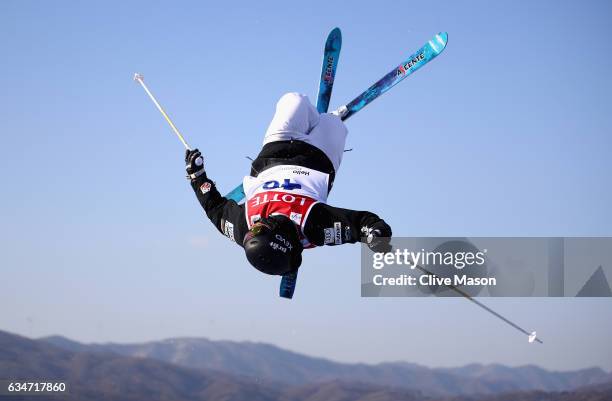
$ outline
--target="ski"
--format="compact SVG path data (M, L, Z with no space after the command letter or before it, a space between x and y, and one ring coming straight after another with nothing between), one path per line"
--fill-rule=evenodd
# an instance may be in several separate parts
M341 117L343 121L347 119L397 84L432 60L445 49L448 39L448 34L445 32L441 32L415 53L402 63L346 105L340 107L336 112ZM244 193L241 184L225 196L229 199L232 199L239 203L244 197Z
M243 186L244 185L240 184L227 194L224 197L230 200L233 200L238 203L239 203L243 200L245 196Z
M341 30L336 27L328 35L325 45L320 82L316 105L317 109L320 113L327 113L332 91L342 43L342 39ZM242 184L240 184L231 191L224 197L233 200L238 203L242 201L245 196Z
M327 113L328 110L335 78L342 42L341 30L336 26L328 35L325 45L318 94L317 96L316 107L319 113ZM285 298L292 299L296 287L298 272L294 272L282 276L279 291L279 296Z
M344 121L360 110L403 80L435 58L445 49L448 39L448 35L445 31L436 35L425 45L398 66L375 83L349 103L339 108L336 112Z
M342 37L340 29L336 27L328 35L325 46L318 94L317 99L316 106L319 113L327 113L328 110L335 78L342 42Z
M281 279L279 291L279 296L284 298L291 299L293 296L296 287L297 281L298 271L283 275Z

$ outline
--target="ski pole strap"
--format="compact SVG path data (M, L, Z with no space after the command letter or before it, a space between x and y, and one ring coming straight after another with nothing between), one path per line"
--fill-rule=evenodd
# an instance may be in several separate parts
M188 174L188 178L192 180L194 180L199 177L206 172L205 171L204 169L203 169L201 169L192 174Z

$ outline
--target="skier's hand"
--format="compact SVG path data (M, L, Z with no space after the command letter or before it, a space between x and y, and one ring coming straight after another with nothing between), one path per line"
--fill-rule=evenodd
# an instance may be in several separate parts
M185 158L187 177L188 178L193 180L194 179L205 173L204 166L204 160L202 156L200 151L196 148L197 149L187 150L186 149Z
M382 253L390 252L392 248L390 244L390 240L392 235L392 231L390 226L383 220L380 220L368 227L364 227L363 233L366 239L367 244L370 249L375 252L384 252Z

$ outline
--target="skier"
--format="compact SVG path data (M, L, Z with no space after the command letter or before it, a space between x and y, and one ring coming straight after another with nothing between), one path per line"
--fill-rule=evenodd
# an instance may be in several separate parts
M200 203L208 217L220 232L243 247L248 261L261 272L274 275L285 275L296 271L302 263L302 250L317 246L364 242L374 251L385 252L390 249L389 240L392 234L391 227L374 213L338 208L325 204L341 163L348 131L340 118L333 114L320 114L304 94L287 93L278 101L275 114L265 134L262 150L252 164L251 174L243 179L245 202L242 206L222 196L205 172L203 158L198 149L187 150L185 159L187 175Z

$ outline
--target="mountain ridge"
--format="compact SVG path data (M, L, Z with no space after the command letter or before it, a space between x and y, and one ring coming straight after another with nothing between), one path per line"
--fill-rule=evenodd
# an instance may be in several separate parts
M189 369L153 359L123 356L108 352L70 351L41 340L34 340L0 331L0 371L5 378L50 378L67 381L70 391L60 398L67 401L176 401L410 401L540 401L544 400L567 401L606 401L612 399L612 376L607 382L568 392L523 391L484 395L480 394L452 396L432 395L419 391L352 381L336 380L293 386L271 383L214 371ZM36 396L38 400L59 398L55 397ZM15 400L27 398L16 396Z
M205 338L183 337L138 343L123 344L115 343L101 343L83 344L58 335L39 339L68 349L92 352L110 352L122 355L156 359L193 369L205 369L238 375L268 382L275 382L293 386L305 385L338 380L373 384L408 389L416 389L441 396L456 394L493 394L502 392L539 390L544 391L565 391L588 385L602 383L609 379L612 375L599 368L590 368L567 372L551 371L532 365L513 367L497 364L474 364L453 368L431 368L408 362L385 362L374 364L336 362L325 358L312 357L265 343L253 342L215 341Z

